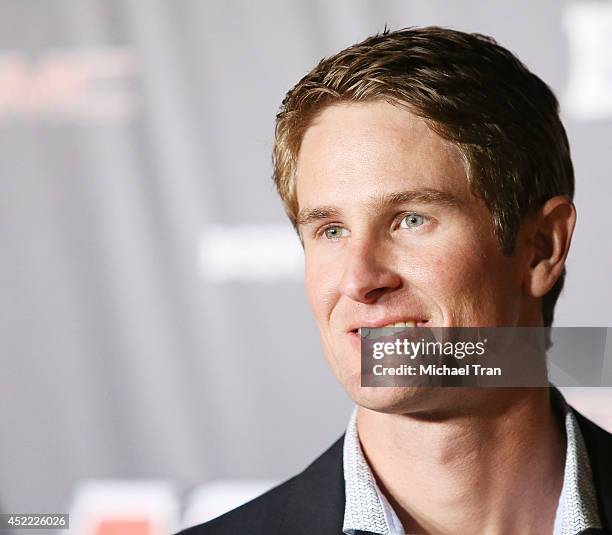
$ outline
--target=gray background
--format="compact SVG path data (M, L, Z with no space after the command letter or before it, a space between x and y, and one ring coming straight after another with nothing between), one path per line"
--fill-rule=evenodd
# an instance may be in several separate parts
M489 34L515 52L563 98L576 67L588 59L569 49L571 28L562 26L569 8L583 3L555 1L377 1L0 0L0 169L0 346L0 503L6 511L66 510L77 482L85 478L166 478L183 492L205 481L236 476L281 479L299 470L340 435L352 406L325 366L295 263L276 262L282 237L291 232L272 188L270 157L274 115L286 90L321 58L384 28L436 24ZM567 288L557 308L557 325L612 326L611 285L612 116L603 101L588 114L563 108L576 171L579 220L569 262ZM97 61L111 64L81 101L44 69L65 81L71 78L60 66L89 65ZM571 398L606 426L612 427L609 391L570 391ZM221 260L238 267L235 276L223 279L223 269L209 270L207 234L230 243ZM8 57L27 69L21 89L6 98ZM270 245L269 260L240 256L250 241ZM598 63L612 87L612 33ZM610 7L609 2L595 2L595 9Z

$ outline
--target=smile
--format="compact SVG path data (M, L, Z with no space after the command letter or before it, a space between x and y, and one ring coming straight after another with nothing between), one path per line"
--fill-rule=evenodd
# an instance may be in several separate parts
M380 328L395 328L399 327L401 328L416 327L417 322L413 321L403 321L405 322L400 321L400 322L391 323L377 327ZM361 331L362 327L357 328L357 333L361 335Z
M410 319L410 320L390 322L386 323L378 322L374 322L365 324L357 328L352 329L350 332L355 333L353 334L361 335L363 329L372 330L370 329L391 328L408 328L421 327L425 326L429 321L425 319Z

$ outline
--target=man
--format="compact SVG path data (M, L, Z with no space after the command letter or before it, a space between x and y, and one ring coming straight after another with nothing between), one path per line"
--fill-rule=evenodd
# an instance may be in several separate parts
M403 534L569 534L610 532L612 520L612 437L567 406L558 391L545 388L377 388L360 386L360 328L402 324L408 326L550 326L564 277L564 267L575 223L574 182L567 137L558 115L558 103L549 88L510 53L485 36L431 27L384 32L323 60L287 94L277 119L273 176L288 215L297 230L305 252L307 296L319 328L324 351L331 368L357 406L344 436L301 474L251 502L207 524L191 529L188 534Z

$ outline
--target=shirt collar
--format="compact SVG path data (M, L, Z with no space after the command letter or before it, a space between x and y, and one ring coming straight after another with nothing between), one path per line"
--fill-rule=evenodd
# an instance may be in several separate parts
M343 527L343 534L352 535L363 531L379 535L403 535L404 531L396 514L379 488L361 449L357 429L357 407L354 408L346 430L343 449L343 461L345 484L345 509ZM564 423L567 440L566 458L563 485L555 520L554 535L577 535L589 528L601 528L591 468L582 434L573 411L559 392L554 388L551 393L552 402L560 418Z
M559 412L564 419L567 441L566 458L564 473L564 479L555 521L555 530L554 535L573 535L581 533L590 528L601 529L601 523L598 512L597 501L592 472L585 443L577 420L572 408L568 404L558 390L552 389L552 399Z
M361 530L382 535L390 535L389 527L383 509L383 501L379 498L382 494L377 485L370 468L363 454L359 441L356 422L357 412L357 407L355 407L349 421L345 435L343 450L343 463L345 483L345 510L343 526L343 532L348 535L353 535Z

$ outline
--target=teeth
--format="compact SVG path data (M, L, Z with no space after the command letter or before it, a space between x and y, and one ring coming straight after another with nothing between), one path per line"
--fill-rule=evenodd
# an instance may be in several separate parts
M388 324L381 327L382 328L389 328L400 329L411 328L416 327L416 322L412 321L406 321L404 322L397 322ZM368 337L369 334L374 334L372 329L359 327L357 330L358 335L361 336Z
M407 321L405 322L398 322L389 324L384 326L384 328L400 327L404 328L407 327L415 327L417 324L413 321Z

